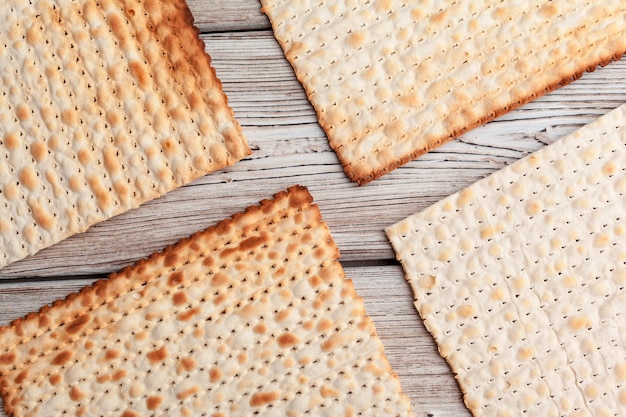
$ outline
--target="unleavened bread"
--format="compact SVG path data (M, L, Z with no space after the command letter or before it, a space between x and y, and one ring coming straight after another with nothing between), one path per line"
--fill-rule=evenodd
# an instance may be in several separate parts
M583 128L426 209L388 228L387 233L414 293L417 310L456 375L468 407L477 416L527 415L532 416L596 416L626 415L626 225L626 104Z
M404 0L345 1L317 0L261 0L264 12L269 16L275 35L317 112L319 121L349 177L360 184L364 184L469 130L581 76L583 72L620 58L626 51L626 3L620 0L592 1L549 0L427 1L412 2Z
M110 277L0 329L0 390L8 414L15 417L60 415L136 417L146 415L193 416L260 415L275 416L321 415L326 416L412 416L410 404L387 360L371 319L365 314L364 305L338 261L339 252L307 189L295 186L244 211Z
M110 217L128 210L212 171L231 165L247 155L250 151L216 76L187 6L183 0L30 0L6 0L0 3L0 18L4 28L0 33L0 180L0 267L23 258Z

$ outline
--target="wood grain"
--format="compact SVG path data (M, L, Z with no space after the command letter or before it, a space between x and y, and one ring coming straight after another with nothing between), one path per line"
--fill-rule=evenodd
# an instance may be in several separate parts
M459 138L363 187L358 187L346 178L319 125L314 112L275 39L257 0L190 0L189 4L225 91L254 153L233 167L211 174L132 211L111 219L24 260L0 270L0 326L156 251L297 183L309 188L340 249L347 276L353 279L385 345L388 356L419 416L450 417L468 416L457 385L413 307L413 297L383 231L386 227L594 120L599 116L626 102L626 59L613 63L464 135Z
M188 0L188 4L194 18L194 23L203 33L214 32L241 31L264 29L270 29L269 19L261 12L260 3L256 0L231 0L227 1L209 0Z

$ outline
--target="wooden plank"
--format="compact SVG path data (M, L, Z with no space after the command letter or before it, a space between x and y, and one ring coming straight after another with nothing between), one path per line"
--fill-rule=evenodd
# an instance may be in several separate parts
M364 300L367 312L374 321L379 335L385 345L386 353L393 368L397 372L404 390L411 399L416 415L431 415L436 417L453 416L470 416L462 402L460 391L447 365L437 352L435 343L425 329L412 303L413 298L400 266L396 265L367 267L345 267L346 275L353 281L357 291ZM94 279L62 279L52 281L16 282L6 281L0 282L0 325L6 325L13 320L80 289L83 286L91 284ZM0 410L0 417L6 416Z
M353 282L358 293L364 300L367 312L375 323L378 334L385 346L385 351L392 367L399 377L404 391L410 398L416 416L431 416L435 417L452 416L471 416L463 404L461 392L448 366L438 353L435 342L425 328L415 309L410 288L399 265L371 267L345 267L346 274Z
M264 29L270 29L269 19L261 12L261 6L259 0L231 0L227 1L209 0L186 0L194 18L194 25L199 28L201 32L210 33L232 31L244 31Z
M140 208L95 226L84 234L73 237L28 259L0 270L0 325L75 291L102 275L114 271L233 214L295 183L307 186L311 191L341 250L346 271L361 295L383 341L391 364L397 372L418 416L468 416L457 385L412 305L412 295L383 232L384 228L557 139L626 101L626 59L616 62L467 134L370 184L360 188L347 180L317 121L314 111L272 34L268 20L261 12L259 0L235 0L223 1L189 0L189 6L232 106L254 151L253 155L231 168L209 175Z
M348 181L317 122L315 113L270 31L255 32L218 34L204 36L219 77L254 152L252 156L230 168L204 177L140 208L95 226L83 234L66 240L28 259L0 270L0 278L28 276L62 276L109 273L165 247L295 183L307 186L319 205L345 260L357 262L370 259L389 260L395 257L384 235L384 228L462 188L591 121L626 101L626 58L602 68L565 87L505 115L495 121L476 129L366 186L360 188Z

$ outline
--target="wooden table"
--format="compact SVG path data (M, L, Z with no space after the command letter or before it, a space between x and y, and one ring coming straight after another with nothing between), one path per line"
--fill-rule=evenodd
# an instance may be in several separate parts
M388 356L412 402L416 415L447 416L469 416L454 378L412 305L413 297L383 229L593 120L626 101L626 58L611 64L463 136L363 187L359 187L348 180L317 121L314 111L272 34L268 20L261 12L258 0L190 0L190 6L224 89L254 153L231 168L211 174L128 213L109 220L37 254L0 270L0 326L17 318L185 237L297 183L308 187L320 209L341 251L344 268L365 300L367 310L374 320Z

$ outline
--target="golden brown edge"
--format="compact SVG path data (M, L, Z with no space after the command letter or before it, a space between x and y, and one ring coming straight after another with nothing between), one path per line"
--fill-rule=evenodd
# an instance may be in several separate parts
M204 80L207 78L219 88L223 101L230 114L238 133L244 147L241 154L232 155L229 148L227 153L235 159L227 162L226 166L231 166L237 161L252 154L252 152L245 138L241 125L235 117L234 111L229 104L229 100L223 89L223 85L215 69L212 64L212 59L206 49L206 45L200 37L201 32L198 27L194 24L195 20L187 2L184 0L170 0L173 4L174 8L180 12L176 14L169 15L163 20L167 21L171 32L183 40L182 49L186 62L190 65L185 69L191 72L196 80ZM197 68L202 68L207 67L211 72L205 76L203 73L198 73Z
M91 305L81 302L82 309L74 308L73 303L77 298L84 300L96 300L114 295L107 292L120 281L131 281L135 278L148 283L153 279L145 280L140 271L147 266L162 262L165 268L169 263L168 259L178 259L177 252L188 246L195 250L193 246L201 239L215 234L219 235L221 230L227 229L241 217L258 212L265 214L284 199L288 199L290 207L299 208L314 207L319 210L316 205L312 204L313 198L306 187L299 185L293 185L287 189L274 194L273 198L261 200L257 205L250 206L244 210L207 228L177 242L154 254L120 270L77 291L40 308L38 312L32 312L23 317L15 319L7 326L0 326L0 338L3 333L14 331L16 335L22 338L30 336L24 334L24 327L30 323L38 321L40 316L54 312L61 312L68 322L80 316ZM2 371L2 365L9 366L11 361L0 354L0 395L3 400L5 412L10 416L14 416L14 410L9 399L11 393L8 388L11 384ZM339 255L338 250L334 254L337 259Z
M202 52L202 53L192 57L192 59L201 59L205 60L206 64L210 69L212 78L219 88L225 104L231 116L238 133L245 147L242 154L233 155L236 160L239 160L252 154L252 151L243 133L242 127L236 118L234 111L229 104L229 99L224 91L222 82L212 64L211 56L206 51L206 45L199 36L201 32L194 24L194 18L190 10L188 4L183 0L179 1L185 5L185 11L189 18L189 26L194 33L194 37L193 38ZM192 65L192 71L195 72L196 65ZM237 161L233 161L227 165L231 165Z
M344 162L340 155L339 157L348 176L359 185L364 185L438 147L475 128L494 120L499 117L509 112L581 78L585 72L593 72L596 68L606 66L612 62L620 60L626 53L626 49L594 63L585 68L571 74L565 77L560 81L547 86L540 90L525 97L520 98L516 101L512 101L511 103L493 111L488 115L461 129L454 131L447 136L431 142L427 148L417 149L383 168L372 172L355 169L351 169L349 162ZM327 127L321 126L326 131ZM331 146L335 149L335 147L331 142Z
M428 147L417 149L382 168L370 171L352 167L350 161L345 160L339 151L340 146L332 140L332 135L330 134L331 126L321 123L320 112L315 104L311 99L311 93L294 64L287 56L288 49L284 41L275 36L284 53L285 57L292 67L298 80L303 87L310 102L313 106L318 116L318 121L325 133L331 147L338 157L347 176L360 186L365 185L373 181L403 165L475 128L487 123L542 96L581 78L585 72L593 72L596 68L605 66L612 62L620 60L626 54L626 50L616 52L564 77L560 81L547 86L540 90L518 99L500 108L494 110L488 115L478 119L473 123L439 138L431 142ZM260 10L268 17L273 29L275 23L271 16L263 6Z
M133 264L125 267L119 271L111 273L108 277L96 281L90 285L84 287L77 292L70 294L63 299L57 300L51 304L43 306L38 312L32 312L21 318L14 319L8 326L0 326L0 334L11 329L15 329L19 335L19 329L28 321L37 319L40 314L46 313L66 307L77 297L85 296L89 293L98 296L106 293L106 287L116 280L132 279L133 275L147 265L155 263L162 259L166 260L169 256L173 256L186 245L193 246L196 241L204 237L220 233L220 229L224 229L235 223L239 218L255 212L267 211L284 198L289 198L290 207L304 208L312 204L313 199L307 188L300 185L293 185L287 189L274 194L273 198L261 200L257 205L247 207L244 211L233 214L232 216L178 241L159 252L154 253L148 257L139 260ZM165 261L164 265L169 264Z

